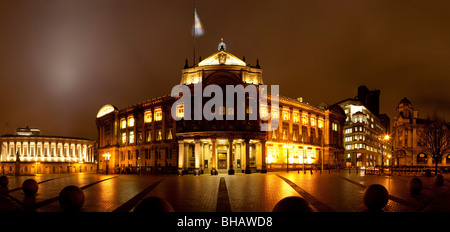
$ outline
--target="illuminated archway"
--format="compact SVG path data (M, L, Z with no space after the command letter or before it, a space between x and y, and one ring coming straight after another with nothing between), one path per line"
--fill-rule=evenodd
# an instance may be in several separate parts
M109 104L104 105L98 112L97 117L98 118L102 117L110 113L115 111L115 107Z
M427 155L421 152L421 154L420 152L417 156L417 164L427 164L428 160L428 159Z

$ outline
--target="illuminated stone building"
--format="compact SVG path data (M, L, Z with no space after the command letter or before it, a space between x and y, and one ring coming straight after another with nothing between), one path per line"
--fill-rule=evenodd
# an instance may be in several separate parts
M9 134L0 136L0 164L1 168L0 172L3 174L57 174L64 173L97 172L97 167L94 156L94 147L95 141L82 138L40 135L40 130L35 128L30 128L18 128L15 135Z
M414 109L412 104L407 98L403 98L398 105L396 112L396 116L394 119L393 131L392 135L393 139L394 155L394 162L396 166L435 166L434 160L423 152L418 145L418 133L424 126L426 122L426 119L419 118L419 112ZM440 166L445 166L450 164L450 155L446 155L438 164Z
M384 136L389 135L389 116L376 114L373 112L379 112L379 90L369 91L365 85L358 88L358 93L357 97L344 100L338 103L343 108L346 115L344 130L345 164L347 166L368 167L373 166L388 165L392 156L392 148L391 141ZM383 157L383 164L381 158L381 157Z
M249 173L302 168L305 163L309 169L313 165L333 165L344 157L342 128L345 120L345 114L341 107L337 105L318 108L291 98L279 96L279 107L272 111L271 102L272 97L268 93L268 101L254 108L249 105L253 97L249 94L245 96L245 120L237 120L239 110L236 106L239 98L235 98L234 107L228 107L225 103L220 107L214 108L214 112L223 116L224 120L207 120L204 115L198 120L194 119L195 107L204 107L211 98L194 93L197 85L203 90L209 85L217 85L225 92L226 86L253 86L259 91L263 85L262 70L257 62L256 66L251 66L227 51L225 44L221 41L217 52L192 67L186 64L182 72L180 84L188 87L194 94L190 97L195 103L191 106L177 103L181 97L162 96L120 110L109 104L102 107L97 115L96 123L98 128L100 168L103 172L122 171L127 169L148 172L193 173L197 175L203 173L208 174L244 172ZM265 118L269 113L278 119L278 128L273 131L261 131L261 124L269 121ZM176 116L184 119L177 121L172 116L172 104L174 107ZM257 120L251 120L250 114L257 113ZM188 113L192 120L186 120ZM200 98L202 103L197 104ZM233 120L224 119L229 117Z

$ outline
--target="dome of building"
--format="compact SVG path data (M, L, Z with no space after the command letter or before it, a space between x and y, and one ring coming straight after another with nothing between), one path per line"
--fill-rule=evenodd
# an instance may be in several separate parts
M412 105L410 101L406 98L406 97L402 99L399 104L410 105Z
M342 108L342 107L337 104L334 104L330 106L329 109L331 111L333 111L339 114L344 115L345 115L345 111Z
M180 84L186 85L204 83L202 84L208 85L212 84L221 85L252 84L259 85L263 84L262 75L262 70L259 65L259 61L257 59L257 65L253 67L249 65L229 52L225 44L222 39L218 46L218 51L203 59L195 67L189 67L186 60L185 68L182 71L182 75Z

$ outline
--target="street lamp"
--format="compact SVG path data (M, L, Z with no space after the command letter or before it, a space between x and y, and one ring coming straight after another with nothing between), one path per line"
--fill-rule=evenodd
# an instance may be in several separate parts
M38 165L41 163L39 162L34 163L37 165L35 165L36 167L36 174L38 174Z
M390 138L391 137L387 134L383 136L380 136L381 142L381 171L382 175L384 171L383 169L384 165L384 152L383 145L386 145L388 143L387 142ZM384 140L384 143L386 143L386 144L384 144L383 143Z
M104 160L105 158L105 164L106 162L105 167L105 171L106 173L104 174L108 174L109 168L109 162L108 162L110 159L110 155L111 157L110 153L105 153L104 155L103 153Z

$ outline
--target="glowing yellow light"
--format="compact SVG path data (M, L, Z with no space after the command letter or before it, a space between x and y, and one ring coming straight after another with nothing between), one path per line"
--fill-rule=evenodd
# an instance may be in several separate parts
M112 105L108 104L106 105L104 105L99 111L97 115L97 118L103 117L103 116L108 114L114 111L114 107Z
M302 124L307 124L308 122L308 115L307 114L303 114L302 117Z
M129 127L133 127L134 125L134 123L135 121L133 116L129 116L128 119L128 125Z
M177 106L177 112L176 110L177 116L177 117L182 118L184 117L184 105L182 104Z
M323 125L324 123L322 118L319 118L318 122L318 126L319 128L323 128Z
M246 63L241 60L237 58L233 55L225 51L220 51L216 53L215 53L209 57L201 61L198 65L199 66L218 65L231 65L246 66Z
M389 140L390 138L390 136L389 135L385 135L384 138L384 140Z
M126 133L122 133L122 143L125 144L126 142Z
M261 119L265 120L266 119L269 117L268 112L267 105L265 105L261 104L260 109L260 115Z
M159 108L156 108L155 111L155 121L161 121L162 119L162 110L159 106Z
M298 111L296 109L293 113L293 122L296 123L300 122L300 116Z
M133 144L135 139L134 136L134 131L130 131L129 141L131 145L132 142Z
M282 114L283 120L287 120L286 121L290 120L290 116L289 109L283 109Z
M152 114L151 110L147 110L146 112L145 110L144 117L144 121L145 123L149 123L152 122Z
M121 121L121 129L125 129L127 124L126 123L126 122L125 118L122 118Z

